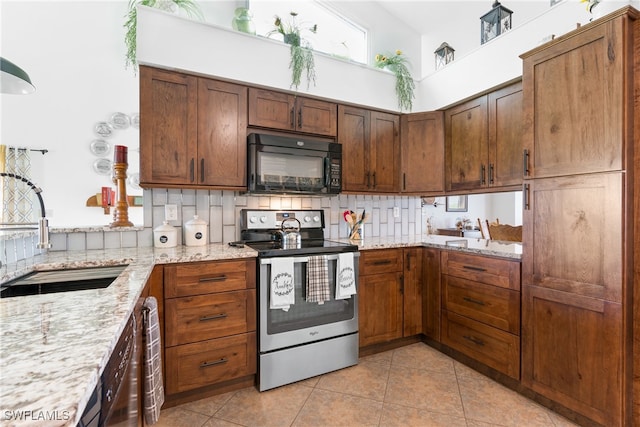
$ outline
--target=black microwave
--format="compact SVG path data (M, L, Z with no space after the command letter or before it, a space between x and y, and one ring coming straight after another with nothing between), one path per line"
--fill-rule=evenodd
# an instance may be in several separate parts
M268 134L250 133L248 137L248 148L247 152L248 164L248 192L258 194L286 194L333 195L341 193L342 173L342 147L339 143Z

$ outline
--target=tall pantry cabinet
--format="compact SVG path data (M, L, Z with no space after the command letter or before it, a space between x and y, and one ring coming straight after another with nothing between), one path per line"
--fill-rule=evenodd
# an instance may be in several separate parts
M633 349L633 337L638 335L638 313L633 313L634 296L638 305L638 266L634 266L634 245L640 244L638 222L639 179L634 174L634 154L637 168L640 131L640 12L626 7L522 55L523 60L524 162L524 216L522 275L522 382L532 390L601 425L616 426L639 424L637 394L634 401L632 393L634 381L638 392L638 361L634 378L634 356L638 359L638 345Z

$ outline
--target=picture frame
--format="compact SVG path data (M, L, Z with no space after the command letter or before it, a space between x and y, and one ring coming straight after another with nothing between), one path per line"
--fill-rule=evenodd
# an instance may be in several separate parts
M461 196L446 196L446 212L468 212L468 197L466 194Z

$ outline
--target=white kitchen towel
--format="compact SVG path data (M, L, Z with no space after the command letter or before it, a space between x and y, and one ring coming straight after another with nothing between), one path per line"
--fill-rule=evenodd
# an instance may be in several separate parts
M144 348L144 376L145 380L144 393L144 416L146 424L151 425L155 424L158 420L160 415L160 410L165 398L163 386L161 352L161 342L157 302L155 297L151 296L145 299L144 304L145 321L144 324L145 341Z
M288 312L290 305L295 304L294 266L293 258L271 258L271 265L270 290L270 309L281 309Z
M336 272L336 292L335 299L346 299L351 297L349 296L356 294L355 272L354 267L354 258L353 253L340 253L338 256Z
M330 300L330 294L328 272L328 262L326 256L319 255L321 256L309 256L307 264L306 302L316 302L321 305L326 301Z

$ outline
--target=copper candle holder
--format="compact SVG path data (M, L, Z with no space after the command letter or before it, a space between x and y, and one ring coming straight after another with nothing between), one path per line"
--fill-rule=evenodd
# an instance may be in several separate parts
M127 160L127 146L116 145L114 148L113 180L116 185L116 192L117 194L114 213L114 220L110 225L110 227L130 227L134 225L128 218L128 202L126 192L127 169L128 165Z

